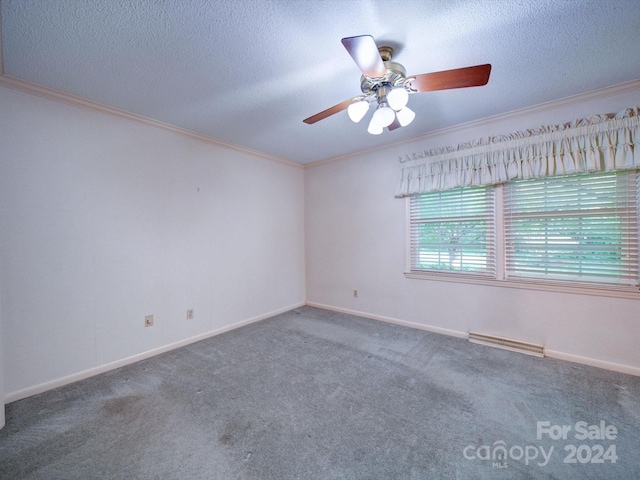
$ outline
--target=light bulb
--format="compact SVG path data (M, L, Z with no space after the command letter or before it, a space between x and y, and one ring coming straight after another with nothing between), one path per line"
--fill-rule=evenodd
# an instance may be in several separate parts
M368 133L375 135L380 135L383 131L383 127L376 123L373 117L372 118L368 127Z
M415 113L407 107L402 108L404 109L399 110L396 114L398 121L402 127L409 125L413 121L415 117Z
M375 110L371 121L383 128L389 126L394 121L395 117L395 112L390 107L383 103Z
M391 108L396 111L400 110L405 107L408 101L409 95L407 91L404 87L398 87L393 89L388 93L387 98L388 103Z
M348 108L348 114L350 118L354 123L358 123L365 115L369 108L369 102L365 100L359 100L361 101L356 101L350 104Z

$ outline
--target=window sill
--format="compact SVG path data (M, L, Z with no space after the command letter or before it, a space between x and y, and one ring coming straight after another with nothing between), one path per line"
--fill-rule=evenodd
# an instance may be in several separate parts
M581 286L556 283L551 284L532 281L514 280L501 280L478 276L461 274L435 273L412 272L404 272L405 277L409 279L413 279L482 285L506 288L524 289L560 293L579 294L584 295L631 299L640 299L640 291L631 287L627 289L619 289L588 285Z

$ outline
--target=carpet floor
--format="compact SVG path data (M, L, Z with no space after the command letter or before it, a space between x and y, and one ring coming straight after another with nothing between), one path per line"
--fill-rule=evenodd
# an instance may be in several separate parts
M9 404L6 408L6 427L0 431L0 479L277 479L640 479L640 378L547 358L543 359L474 344L469 341L309 307L303 307L74 384Z

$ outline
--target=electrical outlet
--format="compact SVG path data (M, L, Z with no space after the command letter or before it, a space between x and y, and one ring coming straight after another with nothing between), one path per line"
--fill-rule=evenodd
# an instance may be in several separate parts
M153 315L146 315L145 318L145 327L148 327L153 326Z
M192 320L194 317L194 313L193 309L188 309L186 315L186 319L188 320Z
M358 297L358 290L353 290L353 297L356 298Z

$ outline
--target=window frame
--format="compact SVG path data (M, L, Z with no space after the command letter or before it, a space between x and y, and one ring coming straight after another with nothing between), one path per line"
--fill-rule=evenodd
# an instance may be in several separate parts
M504 246L506 258L505 278L539 279L543 282L564 283L580 285L588 284L621 289L638 288L638 173L626 171L614 171L589 174L555 176L538 179L518 180L505 184Z
M473 284L509 288L599 296L636 299L640 299L640 287L631 285L627 287L623 286L600 284L569 282L564 281L516 278L505 278L506 251L505 239L504 204L504 184L499 184L492 187L495 189L494 197L495 207L494 211L495 239L495 260L496 276L492 277L474 275L467 272L413 270L411 254L412 245L411 204L411 196L405 197L406 222L406 252L404 277L410 279L450 282L464 284ZM635 200L639 202L638 218L640 223L640 179L639 177Z
M410 211L410 236L419 235L415 230L419 230L428 225L434 225L436 232L439 226L446 229L447 223L456 229L466 230L467 226L476 222L485 222L484 240L475 247L485 247L486 253L484 268L472 260L473 256L465 246L473 247L463 241L458 244L460 268L440 269L436 268L412 270L414 265L424 253L424 249L431 250L431 254L442 255L452 255L445 253L444 245L433 243L429 244L420 243L421 251L416 252L416 244L410 239L409 249L410 267L411 271L431 271L439 273L453 273L460 275L480 276L486 278L495 278L497 265L496 256L495 195L495 189L491 187L457 188L448 191L451 195L440 196L434 205L441 210L456 210L457 216L422 215L414 220ZM423 212L424 206L419 205L412 206L412 201L420 195L410 196L410 210ZM470 193L469 197L465 199L460 198L460 194L464 195L465 191ZM467 200L466 208L458 209L463 204L463 200ZM470 263L462 269L466 257ZM470 270L475 265L476 269ZM450 265L453 260L449 259ZM460 238L465 238L462 234Z

